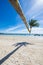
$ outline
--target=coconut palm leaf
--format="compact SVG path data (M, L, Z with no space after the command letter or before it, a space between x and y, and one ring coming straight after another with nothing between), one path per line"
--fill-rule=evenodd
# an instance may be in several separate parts
M37 20L35 20L31 19L30 21L29 19L29 24L30 28L29 29L29 33L31 33L32 26L33 27L38 27L39 26L39 22L38 24Z
M33 20L32 18L29 22L29 25L32 27L38 27L39 25L40 24L36 21L38 20Z

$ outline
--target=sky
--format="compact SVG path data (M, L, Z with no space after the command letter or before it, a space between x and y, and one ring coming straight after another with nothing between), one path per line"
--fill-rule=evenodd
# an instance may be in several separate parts
M27 29L26 28L26 27L19 15L13 7L9 1L10 0L0 0L0 33L29 33ZM23 11L24 14L26 18L26 19L28 23L30 19L36 19L40 25L39 27L32 28L32 32L31 33L37 34L35 33L39 34L43 34L43 0L19 0L19 2Z

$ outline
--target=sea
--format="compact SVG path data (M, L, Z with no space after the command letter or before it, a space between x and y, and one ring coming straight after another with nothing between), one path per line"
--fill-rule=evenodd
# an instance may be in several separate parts
M43 36L43 34L25 34L17 33L19 34L15 33L0 33L0 35L9 35L20 36Z

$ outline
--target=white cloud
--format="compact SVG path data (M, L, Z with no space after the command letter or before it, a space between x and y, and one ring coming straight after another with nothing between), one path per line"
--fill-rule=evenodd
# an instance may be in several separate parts
M11 33L12 31L16 31L16 29L17 29L23 26L24 25L19 25L21 24L18 25L14 27L15 26L11 27L10 27L5 30L0 30L0 32L5 33Z
M14 30L15 30L20 27L22 26L20 25L19 25L15 27L11 27L4 31L8 32Z
M7 32L6 31L6 30L1 31L1 32L8 33L23 33L21 34L25 33L25 34L29 33L27 29L25 27L24 29L20 30L22 29L18 30L14 29L16 30L11 30ZM43 34L43 28L32 28L32 29L31 33L36 34Z
M28 30L26 29L21 29L23 30L11 31L11 33L19 33L23 34L24 33L28 33Z
M43 12L42 9L43 11L43 0L36 0L36 2L34 2L34 4L31 9L27 11L26 16L28 16L33 17L34 15L34 17L40 15L41 12Z
M40 16L42 12L41 10L41 12L34 15L32 15L31 19L33 19ZM41 18L42 18L42 17L41 16Z
M32 28L32 33L37 34L43 34L43 28Z
M32 29L31 33L36 34L43 34L43 28L32 28ZM8 33L23 33L21 34L25 33L27 33L25 34L29 33L27 29L21 29L23 30L11 31Z
M43 34L43 28L32 28L32 29L31 33L36 34ZM23 30L17 32L21 33L19 32L24 33L29 33L27 29L23 29Z
M43 0L35 0L35 1L31 9L26 12L26 16L28 17L29 16L32 18L34 18L40 15L43 11ZM28 33L28 30L27 29L19 30L16 31L16 29L17 29L23 26L24 25L19 25L15 27L11 27L5 30L0 31L2 32L11 33ZM40 34L38 33L43 34L43 28L32 28L32 33L35 33ZM43 23L43 20L42 20L40 21L39 22L39 23ZM18 16L17 19L19 18ZM24 1L26 0L22 0ZM19 2L19 4L20 4L20 3Z

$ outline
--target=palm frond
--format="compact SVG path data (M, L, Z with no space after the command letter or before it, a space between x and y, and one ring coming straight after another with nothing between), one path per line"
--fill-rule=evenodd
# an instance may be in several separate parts
M35 20L31 19L30 21L29 19L29 25L32 27L38 27L39 26L39 22L38 24L37 20Z

